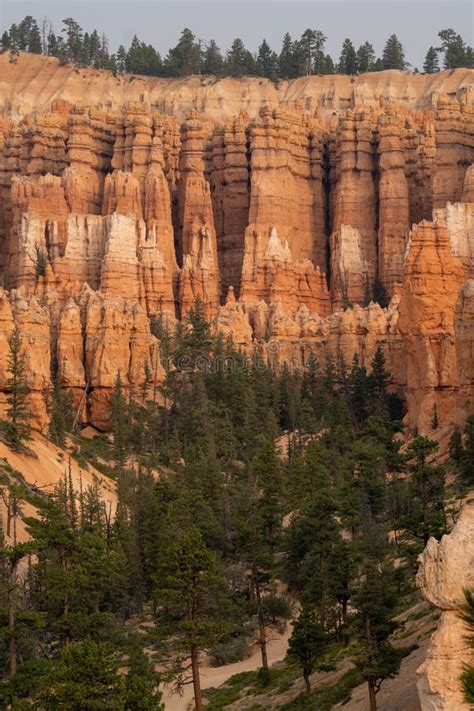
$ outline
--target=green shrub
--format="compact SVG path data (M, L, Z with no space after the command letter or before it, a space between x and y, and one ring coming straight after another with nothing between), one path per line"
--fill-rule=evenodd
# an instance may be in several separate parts
M220 666L240 661L249 656L250 646L247 637L238 637L218 644L209 650L209 654L212 666Z

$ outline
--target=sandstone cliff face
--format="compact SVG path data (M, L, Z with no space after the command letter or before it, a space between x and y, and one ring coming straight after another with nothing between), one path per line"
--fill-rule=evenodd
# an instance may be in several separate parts
M461 511L459 518L451 533L445 536L438 542L433 537L429 541L424 552L420 557L420 565L416 581L424 597L441 612L437 630L431 639L426 660L418 670L418 689L421 707L425 711L467 711L471 707L464 700L459 679L464 665L474 663L474 657L465 640L466 628L458 615L464 600L463 590L474 587L474 500L469 500Z
M456 323L456 307L465 275L461 261L453 255L447 230L443 225L422 221L413 230L405 267L405 278L401 290L399 328L404 340L407 384L406 392L411 424L427 432L436 405L441 417L456 420L454 411L459 400L459 378L456 336L461 324Z
M49 355L33 375L38 423L45 424L44 392L49 386L49 361L58 366L63 382L83 404L81 419L106 428L108 400L117 371L133 392L145 387L145 370L161 377L157 345L150 333L150 320L161 316L171 327L200 297L211 320L249 354L257 351L276 365L303 367L311 354L349 363L355 353L367 365L378 344L384 349L395 389L407 395L407 425L428 433L435 403L445 432L472 410L474 387L473 364L474 176L474 116L468 69L424 77L388 72L356 78L352 85L346 77L313 77L274 85L265 81L188 79L183 82L117 76L113 87L108 73L85 70L78 75L48 59L21 55L17 66L7 65L1 55L0 108L5 115L0 121L0 266L4 287L4 342L21 311L18 298L40 319ZM392 302L386 310L370 302L375 279L383 283ZM50 70L53 103L45 102L41 79ZM5 373L0 373L0 389L5 390Z

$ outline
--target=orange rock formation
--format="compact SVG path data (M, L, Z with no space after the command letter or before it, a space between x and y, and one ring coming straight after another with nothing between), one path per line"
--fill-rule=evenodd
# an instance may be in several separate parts
M105 72L59 67L54 59L21 54L15 66L0 55L0 226L0 268L2 272L0 353L6 354L8 335L16 322L28 347L32 398L39 426L46 423L45 393L50 386L50 363L57 364L64 387L72 389L83 421L107 428L110 392L118 372L137 398L162 377L158 345L151 333L150 320L160 316L170 325L184 316L199 296L210 319L248 353L257 351L273 363L302 367L311 354L350 362L355 352L367 364L379 344L384 350L394 386L407 398L406 425L428 431L435 404L445 433L472 410L474 393L473 341L474 321L474 110L471 72L464 70L421 76L388 71L360 77L308 77L276 86L265 80L213 80L192 78L181 81L111 76ZM391 300L387 309L370 302L375 279L383 283ZM0 367L0 403L5 396L7 373ZM42 78L48 76L47 100Z

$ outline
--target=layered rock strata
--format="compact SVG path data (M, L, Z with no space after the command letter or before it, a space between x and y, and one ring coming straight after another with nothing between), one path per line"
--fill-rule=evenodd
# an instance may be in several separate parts
M472 409L474 381L473 369L474 172L474 114L467 70L428 78L392 73L356 79L349 95L344 77L299 80L286 84L284 97L264 82L258 90L253 80L244 80L248 97L233 79L203 87L186 80L190 98L177 89L171 106L165 81L157 80L163 100L150 90L109 99L94 107L71 101L68 87L58 88L51 106L24 113L28 100L4 103L0 129L0 268L12 325L18 300L41 310L49 337L49 358L79 401L86 401L80 417L105 428L107 420L107 399L119 370L128 388L147 388L150 368L159 377L157 346L150 333L152 320L161 319L172 327L200 297L208 317L248 353L258 352L277 366L285 362L302 368L311 354L349 363L354 353L367 365L378 344L384 348L393 384L407 399L406 425L428 432L435 405L446 432ZM32 393L46 390L49 382L40 367L32 382ZM0 101L9 95L8 82L19 72L9 67L0 83ZM384 309L371 301L384 288L391 304ZM46 419L37 394L38 423ZM21 55L18 66L28 68L31 60ZM217 85L222 92L220 103L213 96Z

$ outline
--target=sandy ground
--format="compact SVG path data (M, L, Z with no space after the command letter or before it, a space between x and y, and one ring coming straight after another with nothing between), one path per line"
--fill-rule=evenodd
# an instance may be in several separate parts
M201 671L201 686L203 690L208 688L221 686L232 676L239 673L258 669L261 664L260 652L258 648L248 658L242 661L219 667L202 666ZM165 687L163 695L166 711L190 711L194 706L192 684L185 686L183 696L173 694L171 690ZM292 629L292 625L288 623L285 631L281 636L273 632L267 643L267 652L270 665L283 660L286 654L289 639Z
M420 711L416 685L417 679L416 670L424 660L435 621L427 603L420 601L396 618L403 624L403 636L395 642L402 646L419 645L416 649L402 661L400 672L396 678L385 681L377 697L379 711ZM249 711L256 705L270 710L278 708L304 691L303 680L299 677L289 689L281 691L276 688L266 694L246 696L244 689L239 700L228 706L235 711ZM252 656L242 662L218 668L203 668L201 678L203 689L220 686L234 674L257 669L260 664L258 649ZM354 664L348 659L344 659L333 672L317 672L311 676L312 689L335 684ZM366 684L362 684L353 690L349 699L333 708L342 711L369 711L368 696ZM183 697L165 693L166 711L190 711L194 708L192 688L188 686ZM281 637L273 639L269 646L269 657L272 664L284 659L291 629L287 629L285 634Z
M69 459L66 454L52 443L37 433L33 433L33 440L27 443L34 456L30 456L13 451L0 441L0 460L4 459L11 467L22 475L26 483L33 488L37 487L40 491L50 493L54 488L64 477L70 465L73 485L76 491L80 491L81 481L84 490L97 479L99 483L101 494L108 510L114 515L117 502L116 487L114 481L103 475L91 466L86 469L80 467L74 459ZM25 529L20 518L17 522L18 541L24 541L27 537ZM23 516L30 516L35 514L35 509L29 503L22 503L22 510ZM0 497L0 514L5 525L5 508L4 503Z

